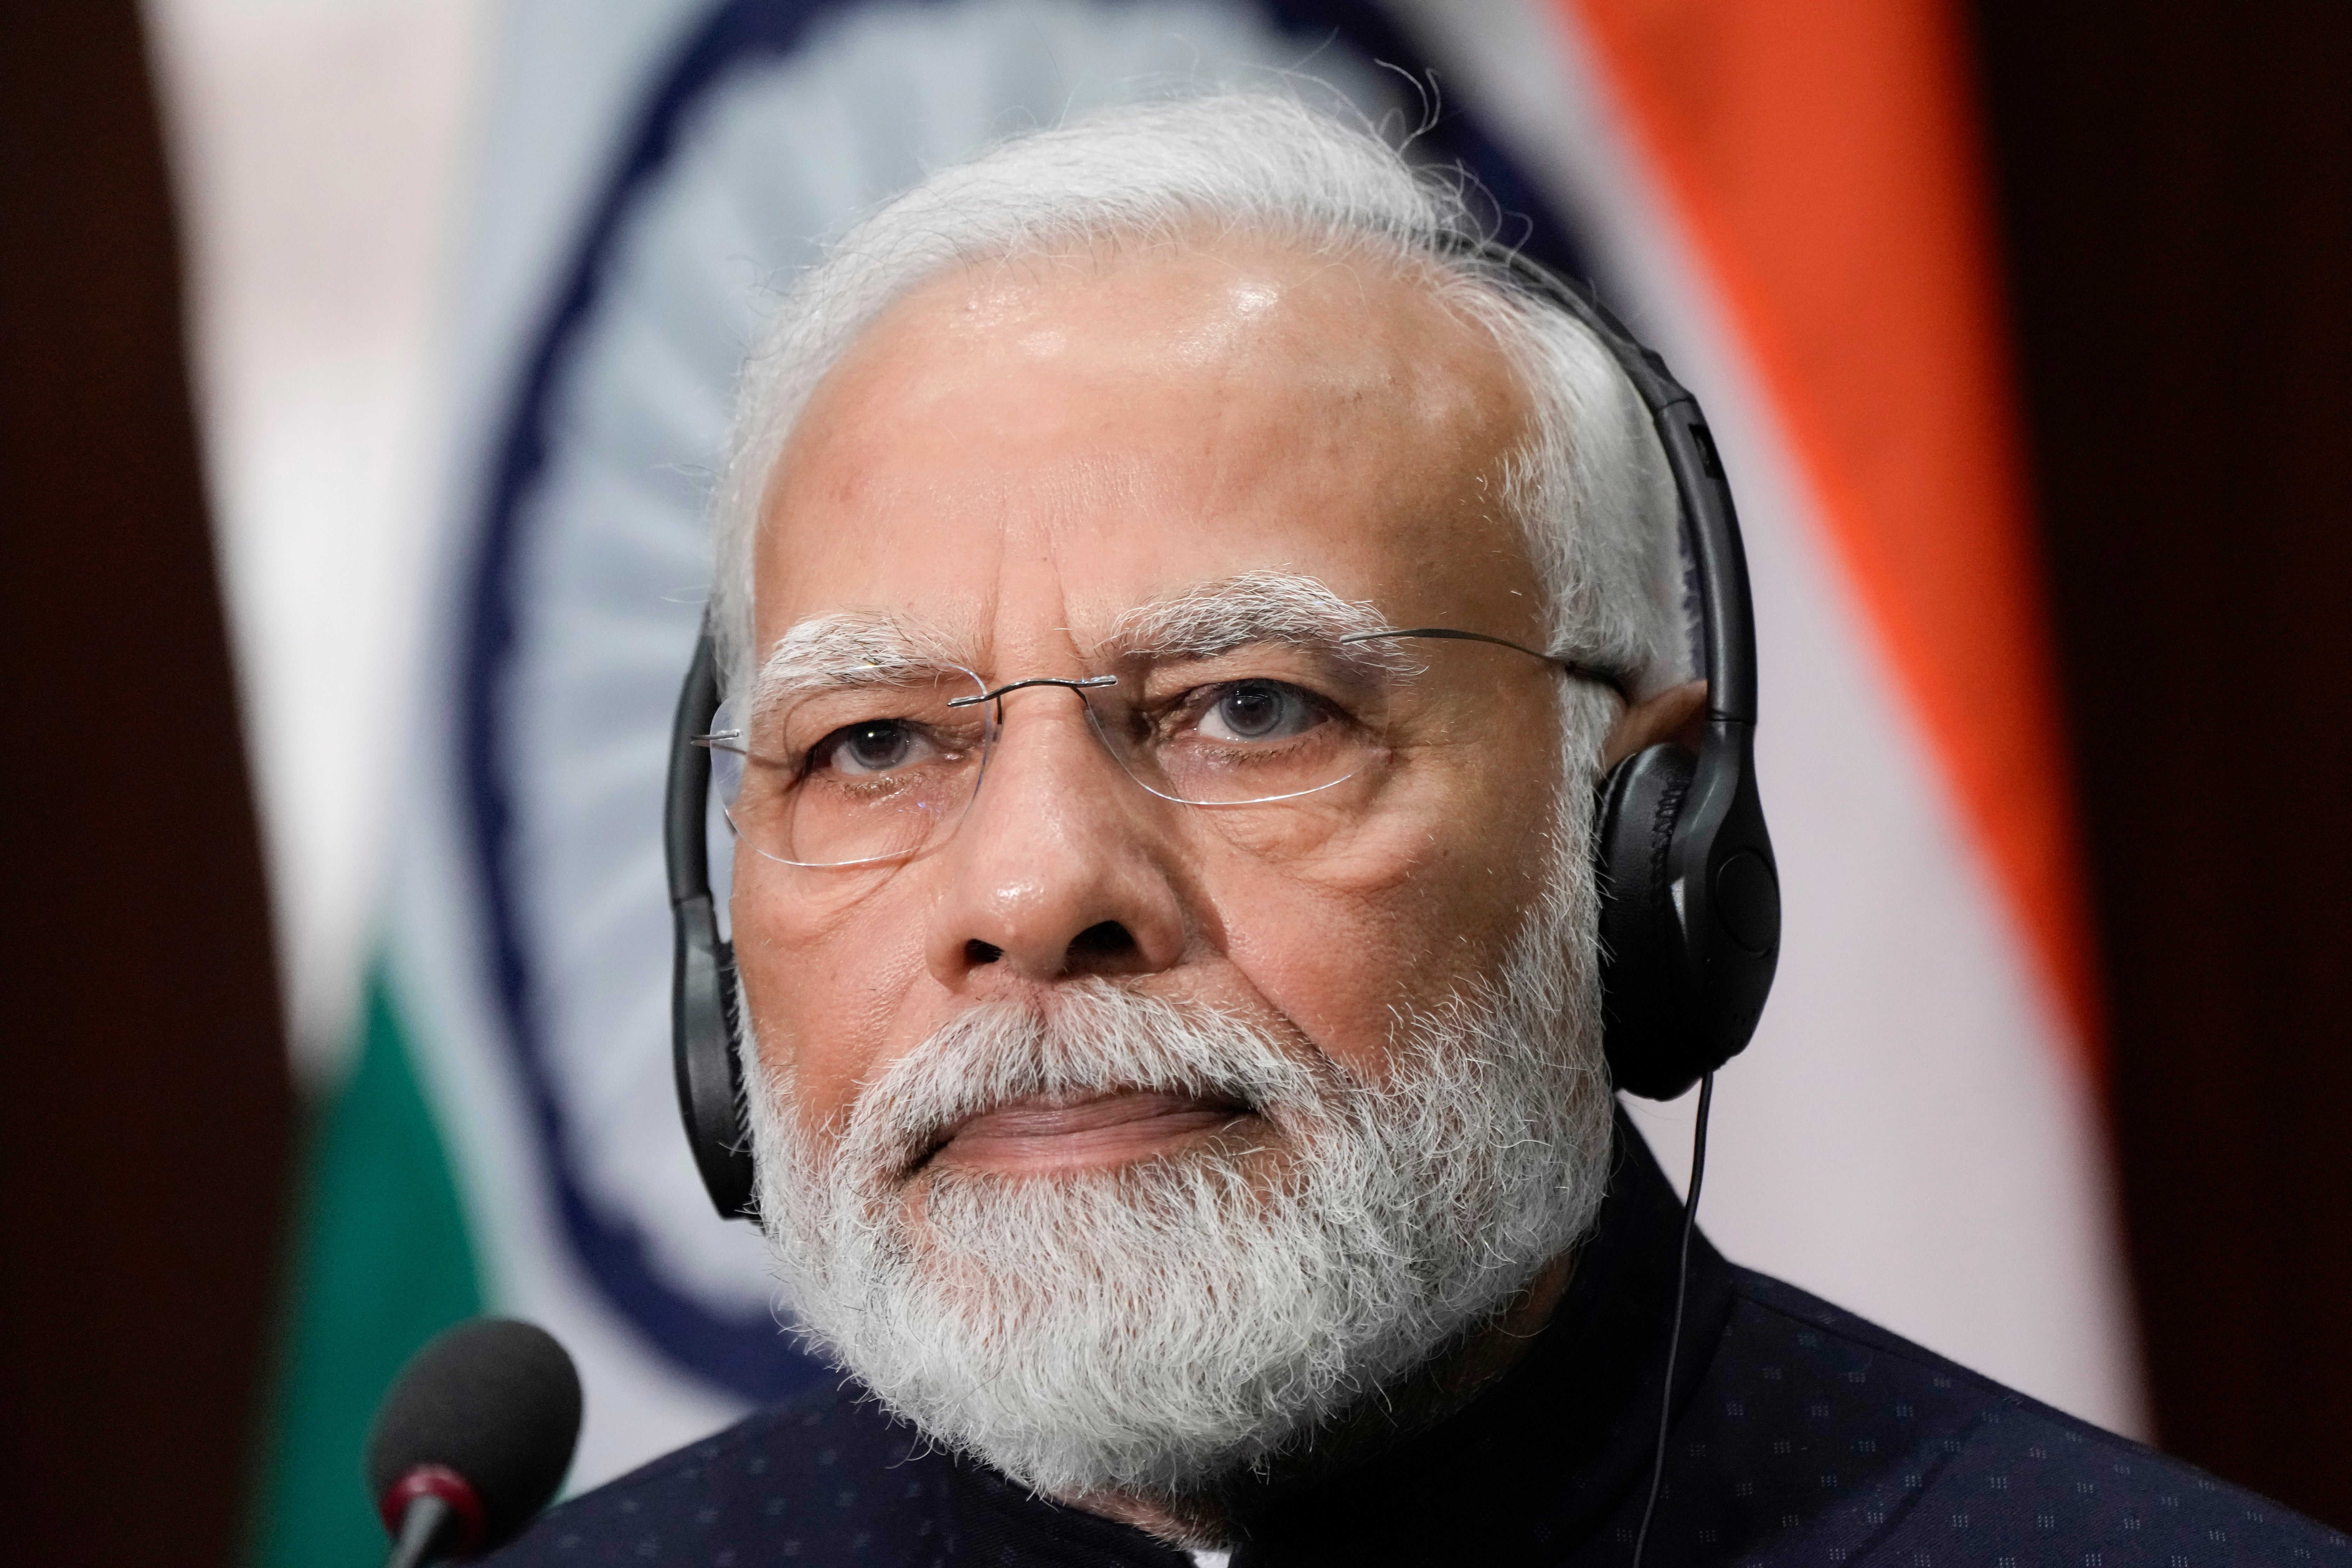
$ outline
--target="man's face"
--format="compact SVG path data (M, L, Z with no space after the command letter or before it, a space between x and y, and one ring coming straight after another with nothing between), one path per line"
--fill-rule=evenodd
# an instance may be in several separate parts
M756 1055L751 1078L763 1213L804 1326L892 1406L936 1436L1055 1495L1204 1495L1416 1367L1498 1306L1579 1235L1597 1203L1609 1132L1592 1005L1589 889L1575 834L1565 833L1557 674L1540 659L1463 643L1389 644L1350 677L1326 626L1457 628L1537 645L1545 634L1533 571L1500 494L1526 411L1496 349L1394 276L1269 249L1205 247L951 276L898 303L821 384L778 469L758 542L755 588L762 670L751 714L824 832L780 860L745 838L737 853L733 930ZM971 757L957 742L918 746L898 702L950 737L949 710L873 682L922 664L964 666L985 684L1117 675L1099 733L1072 690L1037 686L1006 695L984 773L952 827L902 859L821 868L787 860L843 859L906 756ZM1254 781L1326 745L1364 764L1309 796L1204 805L1145 788L1151 756L1222 757ZM1237 664L1329 679L1329 707L1267 699L1268 683L1220 679ZM1270 747L1238 733L1272 711L1305 726Z
M755 563L758 647L815 616L876 615L938 635L992 685L1032 676L1091 676L1123 615L1259 572L1309 577L1397 626L1444 626L1540 645L1543 613L1525 544L1500 505L1502 463L1525 425L1524 400L1492 340L1382 269L1264 248L1199 248L953 275L898 303L824 380L797 430L767 500ZM976 1002L1042 994L1087 976L1250 1018L1363 1082L1384 1079L1397 1017L1492 973L1547 867L1544 837L1560 777L1551 671L1507 652L1480 661L1441 726L1388 769L1361 822L1308 856L1267 856L1253 848L1267 807L1192 808L1156 799L1123 774L1087 730L1075 696L1052 687L1013 695L984 784L950 841L887 869L809 870L739 851L733 911L736 948L761 1047L794 1085L798 1116L820 1142L838 1130L863 1085ZM1015 1108L958 1131L907 1184L917 1206L928 1173L964 1163L1033 1171L1134 1160L1233 1126L1223 1108L1143 1102Z

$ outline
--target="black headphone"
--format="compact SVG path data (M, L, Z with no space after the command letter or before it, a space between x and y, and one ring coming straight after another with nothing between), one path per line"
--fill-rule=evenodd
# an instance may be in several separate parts
M1696 756L1672 743L1654 744L1618 763L1602 786L1597 837L1606 1053L1615 1087L1646 1098L1673 1100L1743 1049L1751 1037L1776 970L1781 921L1776 867L1753 774L1757 694L1755 635L1746 567L1731 494L1713 438L1695 397L1588 291L1509 250L1477 245L1469 248L1577 320L1611 352L1649 410L1677 489L1684 545L1698 606L1709 694ZM694 742L708 732L721 700L713 644L707 620L687 676L674 723L666 801L665 846L675 934L672 1003L676 1083L688 1139L709 1194L722 1217L753 1217L755 1182L744 1096L733 952L719 938L706 854L710 753Z

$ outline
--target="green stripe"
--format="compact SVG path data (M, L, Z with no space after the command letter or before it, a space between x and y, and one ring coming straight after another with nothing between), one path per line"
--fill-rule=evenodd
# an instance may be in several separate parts
M439 1330L481 1310L482 1297L472 1244L439 1130L420 1089L408 1033L380 965L369 979L358 1065L325 1110L309 1147L289 1303L251 1560L261 1568L358 1568L381 1562L387 1543L360 1477L361 1449L374 1405L406 1357Z

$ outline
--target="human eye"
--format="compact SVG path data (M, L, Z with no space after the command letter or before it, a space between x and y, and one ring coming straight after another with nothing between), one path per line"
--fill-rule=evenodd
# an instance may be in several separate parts
M1249 679L1222 683L1197 693L1193 729L1204 739L1223 744L1262 744L1296 739L1332 721L1334 714L1328 701L1293 683L1265 679Z
M816 743L810 752L807 773L859 780L877 779L952 758L950 749L922 726L900 718L866 719L835 729Z

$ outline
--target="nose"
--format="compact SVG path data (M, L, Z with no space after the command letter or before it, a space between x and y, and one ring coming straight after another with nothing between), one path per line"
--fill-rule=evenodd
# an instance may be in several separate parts
M1079 697L1064 689L1043 688L1008 697L982 781L953 837L942 847L948 885L926 936L926 960L940 983L957 992L988 991L1004 984L1154 973L1175 964L1182 954L1189 928L1171 841L1155 810L1160 804L1129 779L1093 733Z

